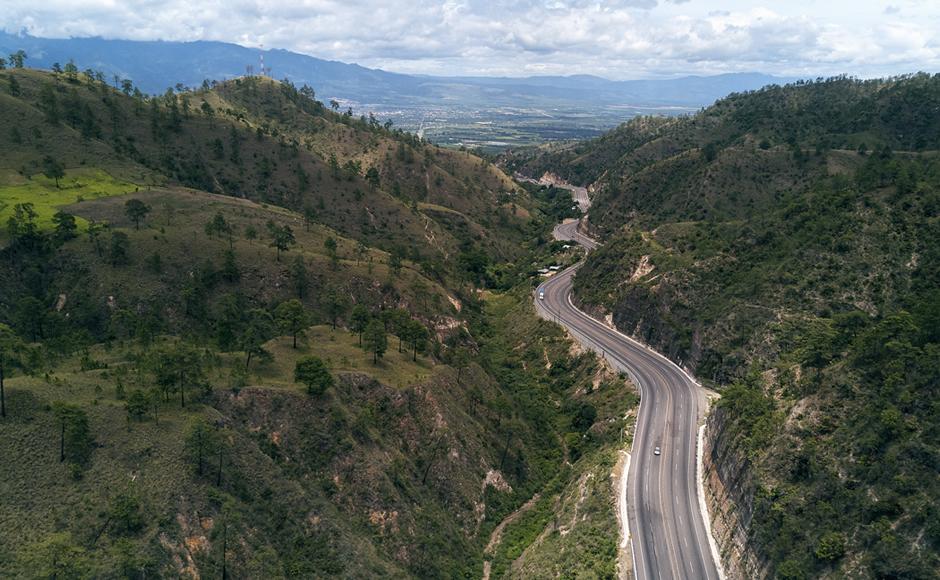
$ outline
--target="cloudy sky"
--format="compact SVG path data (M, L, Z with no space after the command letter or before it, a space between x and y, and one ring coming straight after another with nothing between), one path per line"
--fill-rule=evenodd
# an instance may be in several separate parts
M368 0L101 0L28 2L21 0L0 0L0 26L9 32L26 31L33 35L50 37L93 36L147 40L218 40L288 50L400 72L464 75L596 74L616 79L626 79L742 71L755 71L792 76L813 76L839 73L872 76L924 70L940 72L940 0L585 0L446 0L442 1Z

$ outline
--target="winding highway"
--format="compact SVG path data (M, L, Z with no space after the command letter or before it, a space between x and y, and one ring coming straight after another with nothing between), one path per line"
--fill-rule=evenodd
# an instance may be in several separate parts
M719 572L713 559L697 485L697 432L707 404L703 390L681 369L666 358L576 308L571 299L572 280L580 263L550 278L539 286L535 301L540 315L565 326L572 335L587 347L601 354L617 369L627 373L640 390L641 402L635 431L626 492L628 521L629 539L632 546L634 575L638 579L720 579ZM554 234L557 239L575 241L591 251L598 243L578 231L578 221L556 226Z

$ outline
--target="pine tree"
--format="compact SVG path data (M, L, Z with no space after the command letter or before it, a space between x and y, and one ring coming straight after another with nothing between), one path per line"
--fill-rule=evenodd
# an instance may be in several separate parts
M275 318L281 330L286 333L292 336L292 347L296 350L298 336L303 336L305 330L309 324L309 317L301 301L297 299L291 299L280 304L275 310Z
M349 325L350 330L357 333L359 338L359 346L362 347L362 336L372 317L368 309L363 304L356 304L353 309L350 316Z
M302 358L296 363L294 377L296 381L302 383L307 386L308 394L315 396L320 396L335 383L333 377L325 363L318 357L311 356Z
M135 224L135 229L139 230L140 223L151 210L150 206L149 206L139 199L130 199L125 204L125 213L130 220Z
M59 180L65 176L65 173L63 165L51 156L47 155L43 158L42 166L43 168L43 173L47 178L54 179L57 190L60 187Z
M373 319L369 323L365 330L363 337L364 347L367 351L373 354L373 364L377 364L379 358L383 356L387 349L387 336L385 328L381 321L377 319Z
M297 255L291 267L291 276L298 298L302 300L305 296L307 290L309 286L307 269L302 255Z

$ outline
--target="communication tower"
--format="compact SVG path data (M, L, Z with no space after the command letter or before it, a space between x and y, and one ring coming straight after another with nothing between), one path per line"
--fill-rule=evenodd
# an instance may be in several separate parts
M264 59L264 52L263 43L260 46L260 68L259 72L261 76L270 76L271 69L265 66Z

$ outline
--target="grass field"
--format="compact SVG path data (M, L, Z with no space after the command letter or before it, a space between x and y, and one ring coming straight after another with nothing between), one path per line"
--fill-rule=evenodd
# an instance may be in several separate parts
M13 215L13 209L16 204L29 202L33 204L38 214L38 222L41 228L48 228L52 226L52 216L63 206L83 201L125 194L138 190L138 185L117 179L103 170L90 168L68 170L65 177L59 180L58 189L54 181L41 175L35 175L28 179L17 176L6 176L0 183L0 222L4 227L9 217ZM77 218L80 227L86 224L85 220Z

